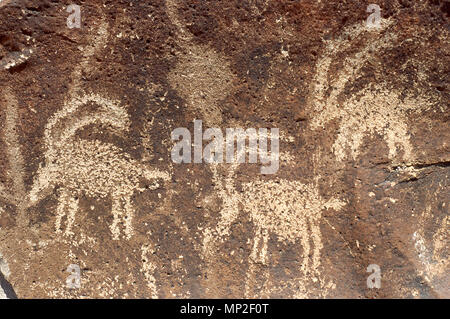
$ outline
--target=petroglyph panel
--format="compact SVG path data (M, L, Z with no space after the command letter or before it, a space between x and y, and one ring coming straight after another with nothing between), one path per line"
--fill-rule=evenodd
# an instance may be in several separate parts
M448 7L441 1L380 1L380 25L367 26L367 2L246 0L212 1L168 0L106 3L90 0L80 3L81 28L67 26L67 3L17 0L0 2L0 230L0 273L20 298L449 298L449 178L450 136L448 112ZM256 162L248 161L211 163L202 158L186 163L172 162L173 132L177 127L193 133L194 120L203 121L203 132L212 127L223 133L230 129L279 129L279 156L274 174L262 174L262 155ZM381 268L381 288L367 287L367 267L374 263ZM186 146L195 155L195 135Z

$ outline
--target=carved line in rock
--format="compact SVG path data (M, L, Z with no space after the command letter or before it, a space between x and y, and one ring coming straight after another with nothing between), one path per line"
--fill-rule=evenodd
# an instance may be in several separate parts
M424 211L418 217L418 227L411 237L418 262L415 262L418 272L433 289L436 294L441 298L448 298L450 295L448 289L449 279L447 275L450 267L450 258L448 255L448 249L450 241L450 218L448 215L444 217L432 237L428 235L427 229L430 223L434 223L435 216L433 213L431 205L427 205ZM441 191L445 192L446 184L442 185ZM443 202L443 208L449 203ZM427 201L429 200L428 196L432 194L427 195ZM437 195L434 199L437 200Z
M170 179L169 174L155 169L148 169L113 144L105 143L97 140L93 141L83 140L75 137L77 131L91 124L110 127L118 131L128 131L130 122L126 109L118 102L97 94L83 94L80 81L81 71L89 68L89 58L107 42L107 24L102 20L97 35L92 42L96 45L86 48L81 62L75 69L72 75L73 81L68 93L68 100L64 104L61 110L55 113L48 121L44 131L45 153L45 166L41 165L35 177L33 186L30 192L30 201L35 203L50 190L60 186L59 193L56 223L56 231L60 232L63 217L67 216L65 235L73 235L72 228L75 221L75 215L78 210L79 198L83 195L103 198L110 196L112 203L113 222L110 228L113 235L113 239L118 240L120 235L120 224L124 224L124 232L127 239L131 238L133 231L132 223L134 210L131 200L134 191L138 189L140 176L148 180L161 179L165 181ZM92 104L100 107L94 111L82 109Z
M271 234L275 235L279 240L293 244L300 242L302 249L302 262L301 271L304 277L318 281L323 288L334 286L327 285L321 277L319 269L321 262L320 252L323 247L321 237L320 224L323 210L333 209L338 212L347 204L343 201L333 198L325 200L319 195L317 183L306 184L296 181L277 179L266 181L255 179L243 185L243 192L239 193L236 189L234 182L239 164L235 163L230 166L225 179L218 170L219 164L212 164L211 169L216 192L222 201L219 221L215 227L205 229L203 243L203 256L206 260L210 259L217 244L222 243L226 237L230 236L231 226L240 216L239 205L243 205L243 211L250 219L254 226L254 234L247 275L245 297L253 297L251 291L255 285L255 272L258 264L268 266L268 241ZM302 290L305 294L306 292L303 282L299 282ZM268 281L268 271L263 275ZM312 250L312 261L308 258Z

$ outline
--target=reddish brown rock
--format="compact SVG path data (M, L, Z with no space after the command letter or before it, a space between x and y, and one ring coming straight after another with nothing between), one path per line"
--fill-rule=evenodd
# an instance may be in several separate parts
M347 298L449 298L449 147L450 139L448 103L449 27L447 1L374 1L382 11L379 27L368 27L366 1L270 1L251 0L215 1L85 1L81 8L81 28L68 28L67 2L13 0L0 2L0 266L0 270L19 298L204 298L208 297ZM193 120L203 120L203 128L261 128L280 128L280 163L276 174L261 175L261 164L173 163L171 131L183 126L193 133ZM66 285L69 264L80 270L80 287L71 289ZM379 265L381 288L368 288L369 265Z

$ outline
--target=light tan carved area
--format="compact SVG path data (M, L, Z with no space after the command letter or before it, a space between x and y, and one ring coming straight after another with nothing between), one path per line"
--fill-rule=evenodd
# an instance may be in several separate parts
M61 111L50 119L45 131L46 141L45 165L39 169L32 189L30 193L30 198L33 202L37 202L40 193L53 189L56 185L60 186L60 202L57 209L56 231L60 231L62 218L67 212L67 226L65 234L73 234L71 229L78 206L78 198L83 195L94 197L105 197L110 196L113 202L112 209L114 219L111 229L114 239L118 239L120 234L119 223L123 223L126 236L129 240L133 232L132 222L133 218L133 210L131 198L139 183L139 177L143 177L149 180L169 180L169 175L156 169L149 169L133 159L116 146L99 141L88 141L79 139L74 136L77 130L91 124L107 124L119 130L128 130L129 122L126 110L119 107L118 102L109 100L95 95L86 95L79 99L69 101ZM90 112L83 116L76 112L90 102L103 106L101 110L94 113ZM70 115L71 123L60 129L56 129L57 124Z
M428 92L424 92L419 96L408 96L401 98L402 94L401 90L387 89L383 83L371 84L359 92L341 102L339 98L344 91L346 85L355 81L360 74L365 62L373 60L372 53L391 48L398 42L398 36L388 28L393 24L390 20L382 19L382 28L369 31L363 22L346 28L337 39L328 42L316 66L316 73L312 83L311 102L315 114L311 121L311 129L325 128L330 121L339 121L339 127L338 134L333 145L333 150L337 161L343 161L349 158L356 160L360 154L364 138L370 137L376 134L381 135L387 144L389 151L388 156L394 165L414 162L415 156L408 127L408 114L415 112L422 112L430 109L436 102L435 98ZM367 41L358 52L344 58L343 65L331 79L329 73L331 64L338 54L347 50L358 40L363 37Z
M144 164L153 154L137 160L118 145L100 140L86 140L77 136L80 131L94 127L125 138L130 131L131 122L128 105L104 92L90 92L83 88L82 74L96 72L92 67L93 57L109 44L110 26L102 19L87 33L92 35L71 75L72 82L62 104L47 121L44 131L41 166L34 174L30 191L24 184L23 163L17 125L20 117L18 103L11 88L3 91L6 119L3 131L9 165L6 185L0 184L1 200L15 206L25 225L25 211L43 202L45 198L55 197L56 202L50 224L41 226L41 233L52 233L49 237L25 241L28 251L40 250L32 255L33 263L25 264L23 273L30 271L30 265L37 263L60 244L69 255L57 256L53 262L63 268L76 260L82 268L89 268L99 251L112 239L113 244L107 248L120 263L120 267L139 264L138 275L131 272L118 275L101 266L82 275L82 286L94 287L98 297L130 297L126 289L145 279L145 297L190 297L189 289L171 290L160 285L161 262L156 255L160 244L152 241L153 231L135 231L135 195L144 191L139 185L144 179L151 184L150 189L158 189L162 182L167 189L163 197L159 194L154 213L164 216L173 215L174 224L186 233L196 232L185 224L182 214L173 209L177 190L166 185L172 174ZM215 272L215 254L232 236L234 222L242 220L250 224L247 246L250 251L244 281L245 297L268 297L284 293L287 283L272 275L275 261L272 256L271 243L278 242L295 249L300 260L298 269L292 269L297 281L289 297L329 297L338 282L325 267L324 245L328 242L320 230L327 224L336 231L325 217L325 213L344 214L347 201L330 191L324 195L322 183L333 184L340 176L318 173L328 163L321 159L320 149L314 149L312 177L292 178L264 176L241 178L238 164L208 165L214 187L210 195L200 199L206 205L220 206L199 234L204 236L192 244L205 261L207 273ZM382 83L368 85L356 94L342 101L346 86L357 78L363 65L374 50L391 48L397 37L393 32L385 32L391 23L384 20L382 31L369 31L361 24L349 28L336 40L329 41L317 65L311 92L311 103L314 114L309 129L315 131L324 128L333 120L340 124L332 149L338 163L362 155L364 138L381 135L389 149L388 157L394 165L415 162L415 153L408 127L410 114L428 110L434 102L430 95L400 97L400 91L390 90ZM178 13L178 1L166 0L167 14L176 30L179 47L176 66L169 72L168 81L186 103L189 116L202 119L208 127L242 127L242 123L228 121L222 117L222 103L232 91L235 78L226 57L209 46L196 44ZM429 283L442 292L440 281L448 271L448 216L431 239L422 226L412 236L420 271ZM88 224L89 208L84 207L81 199L85 197L111 204L112 223L104 234ZM62 273L56 281L34 281L28 289L43 291L50 297L75 297L63 284L67 273ZM330 75L335 56L347 51L351 52L336 75ZM360 51L352 52L352 43L371 32L376 32L381 36L368 39ZM293 152L280 153L280 162L294 169L298 160ZM257 14L266 9L267 1L251 1L252 10ZM265 97L277 78L272 75L263 91L263 103L272 104ZM170 269L187 268L180 259L172 259ZM22 261L8 251L8 260L12 260L15 269ZM157 220L145 217L145 221L156 227L165 227L164 223L152 223ZM93 297L84 290L74 294L80 298ZM294 142L294 137L281 135L284 143ZM282 46L279 60L290 55ZM0 202L0 218L8 208ZM155 117L144 125L149 131L152 127ZM173 142L164 139L163 144L169 150ZM137 260L128 260L132 250L138 256ZM195 193L197 181L187 186ZM142 142L151 146L151 137ZM178 170L190 170L181 164ZM147 90L152 94L157 90L152 87ZM424 212L423 225L428 219ZM47 196L57 190L56 196Z
M0 251L0 273L6 278L4 279L8 279L10 275L10 271L9 266L3 255L2 255ZM5 299L7 299L7 297L5 293L1 287L0 288L0 300ZM0 218L3 211L2 210L1 205L0 208Z
M100 198L110 196L112 203L112 213L114 217L111 229L114 239L118 240L120 235L120 224L124 225L123 230L126 238L130 239L133 233L133 207L131 200L134 191L138 189L139 177L143 177L149 180L169 180L169 175L156 169L148 169L112 144L96 141L83 140L76 137L77 131L92 124L109 126L119 132L129 130L130 121L125 107L120 105L120 101L115 101L101 95L84 93L80 85L81 71L89 71L89 59L94 53L105 45L108 35L107 24L102 20L96 34L90 42L95 45L85 48L82 60L74 70L72 76L73 81L68 93L68 99L61 110L55 113L49 120L45 128L44 137L46 150L45 155L45 165L39 168L30 195L30 200L34 203L40 199L42 193L50 191L59 185L59 203L57 208L56 231L60 233L62 219L66 215L67 223L64 234L73 236L72 227L78 207L79 197L83 195ZM82 110L89 104L99 105L99 110Z
M326 201L319 194L317 185L311 184L306 185L297 181L279 180L272 181L253 181L244 185L244 209L251 217L256 229L251 256L251 267L255 263L268 264L267 244L270 234L276 235L280 241L286 241L293 244L300 242L302 249L302 257L301 272L303 276L299 290L294 292L294 297L308 297L308 291L304 282L310 281L319 282L325 296L328 288L336 288L332 282L326 282L321 276L320 268L321 262L321 251L323 247L320 228L322 210L334 209L337 213L346 205L343 201L333 198ZM252 277L246 287L251 283Z
M193 38L189 31L185 28L183 23L177 12L179 3L175 0L166 0L167 14L172 23L176 28L176 33L181 50L177 55L179 60L175 68L171 70L168 76L168 80L172 87L176 89L178 93L185 100L188 110L197 115L210 127L216 127L221 125L223 121L220 103L231 91L233 82L235 78L230 68L230 63L223 57L213 49L205 45L198 45L193 42Z
M151 293L151 299L158 299L158 294L156 282L154 275L158 267L151 261L151 257L154 252L154 250L151 243L149 244L143 244L141 248L141 256L143 263L142 270L144 274L148 287Z
M346 205L345 201L335 198L324 199L319 193L318 184L319 177L316 175L315 181L304 184L300 181L277 178L263 179L256 178L242 184L242 192L236 189L237 172L240 164L210 164L212 173L215 193L222 203L217 224L204 229L203 246L203 256L206 261L214 260L219 245L223 245L232 232L232 225L238 220L249 219L254 227L249 239L251 243L251 250L248 262L249 267L245 284L245 297L269 297L285 288L286 283L277 280L271 281L269 270L273 263L270 258L270 252L268 248L268 242L270 238L299 247L298 251L302 259L295 289L290 292L294 298L305 298L312 295L326 297L330 290L337 288L333 281L323 275L321 265L322 235L320 227L323 222L322 211L331 209L338 213ZM280 153L280 161L293 164L293 156L289 153ZM209 206L207 201L212 199L205 197L205 206ZM262 286L257 283L263 276ZM311 289L317 285L320 289ZM289 137L283 139L291 141Z
M413 260L419 273L432 288L439 298L450 298L450 293L449 289L450 281L448 275L450 268L450 258L448 248L450 244L450 219L448 214L440 220L436 220L437 214L433 211L437 208L432 206L433 203L438 202L438 194L445 194L448 190L448 185L439 183L438 193L426 193L426 204L425 209L418 215L418 227L411 236L411 244L415 247L412 251L417 254ZM443 211L448 211L449 202L445 201L441 203Z
M378 62L372 58L373 53L381 50L392 49L399 44L398 36L390 29L393 21L382 19L382 29L368 31L362 23L349 27L335 40L329 40L316 66L316 73L312 85L311 104L315 114L311 121L311 129L326 129L327 125L333 121L338 122L338 130L332 149L337 161L356 160L363 154L363 140L378 135L383 138L388 148L388 157L392 166L399 166L398 169L410 174L414 178L421 170L412 166L419 162L417 155L421 150L415 150L413 146L409 116L430 110L439 104L441 113L446 111L447 105L440 103L432 90L423 90L413 95L400 88L387 88L386 79L373 81L357 93L343 99L345 88L359 77L365 62L376 66ZM435 219L430 206L428 211L423 213L419 221L420 227L412 235L412 240L418 261L413 263L420 274L439 297L448 296L448 279L449 261L447 249L449 242L448 216L441 221L435 233L430 234L430 228L424 227ZM345 57L335 76L330 74L332 64L338 55L350 49L353 44L369 38L357 52ZM420 81L426 81L426 64L419 60L408 61L414 66ZM401 294L419 296L419 291L414 288L400 288ZM390 198L394 205L397 199ZM443 148L447 141L442 140ZM446 192L444 186L441 192ZM405 75L400 74L399 78Z

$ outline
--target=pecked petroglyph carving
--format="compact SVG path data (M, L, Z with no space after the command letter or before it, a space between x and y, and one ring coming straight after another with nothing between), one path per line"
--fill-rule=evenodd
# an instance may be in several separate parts
M7 45L5 46L2 40L0 44L0 71L5 70L11 71L15 68L27 62L32 56L36 49L35 43L35 39L30 36L24 33L19 41L14 41L16 44L12 47ZM0 1L0 8L7 3ZM25 45L23 47L22 43Z
M338 211L347 204L343 201L333 198L326 200L320 196L316 183L306 184L296 181L277 178L267 181L255 179L243 184L241 193L236 190L235 181L238 164L234 163L227 167L228 171L225 176L219 171L219 164L211 164L211 169L216 192L222 201L219 220L215 227L205 229L203 243L203 258L209 258L213 252L217 243L223 242L226 237L230 235L231 225L236 221L240 214L239 205L243 205L242 212L249 216L255 228L249 263L250 268L247 274L246 291L246 296L250 296L257 264L268 265L269 261L268 252L268 240L271 235L275 235L278 240L294 244L300 242L302 249L302 262L301 271L304 277L319 281L322 287L329 286L320 277L320 253L323 246L321 238L320 224L323 210L332 209ZM266 281L269 273L264 274ZM285 154L280 154L281 161Z
M154 252L154 247L150 244L143 244L141 248L141 257L143 264L141 269L145 277L147 285L151 293L151 299L158 299L158 295L156 281L154 274L157 268L155 264L151 260L151 256Z
M66 216L67 222L64 234L73 235L72 228L78 208L79 198L83 195L100 198L110 197L112 202L113 223L110 227L114 239L118 241L120 233L120 224L124 225L125 238L130 239L133 232L132 222L134 209L131 200L134 191L138 189L140 177L151 181L160 179L165 181L169 180L169 174L155 169L150 169L133 159L120 148L112 144L96 140L92 141L77 138L76 133L80 130L91 125L109 128L115 133L120 134L129 130L130 122L126 109L117 101L109 99L97 94L84 94L80 88L80 82L81 70L88 67L88 58L105 43L107 36L107 26L102 22L98 30L98 34L94 39L94 46L86 49L82 61L75 69L73 73L73 81L68 94L69 99L64 104L63 108L52 116L45 127L44 140L46 150L44 155L45 161L39 168L29 195L31 203L35 203L41 199L50 191L58 185L59 193L56 223L56 231L61 232L62 217Z
M324 52L317 63L315 76L313 80L312 101L316 115L312 118L311 125L313 129L323 128L329 122L336 119L339 121L339 133L333 145L333 151L338 162L350 157L355 160L360 153L364 137L377 133L383 137L389 149L389 158L396 163L399 149L403 151L402 160L408 162L413 160L414 156L407 125L407 114L413 112L420 112L430 108L430 100L425 97L415 97L407 96L401 101L399 92L389 90L381 84L372 84L366 87L360 92L340 103L339 99L344 91L346 85L356 80L365 62L371 59L371 53L384 49L393 47L397 37L395 33L386 30L392 23L388 20L382 20L382 23L379 36L372 40L367 40L361 49L352 56L346 57L338 74L330 79L329 71L334 58L340 53L350 49L352 44L358 39L364 39L365 34L369 34L374 31L368 31L363 23L348 27L337 39L328 41ZM382 31L386 31L383 35Z
M103 198L111 196L114 220L111 229L114 239L118 239L120 231L119 222L124 222L126 238L130 239L132 232L133 207L131 201L132 194L138 187L140 177L150 180L160 179L169 180L169 175L156 169L148 169L125 153L119 148L113 145L99 141L89 141L76 138L75 134L78 130L91 124L108 125L119 130L128 130L129 120L126 111L120 108L118 102L108 100L96 95L86 95L82 98L69 101L62 110L53 116L45 128L45 140L46 144L45 163L38 170L30 195L30 199L34 204L46 192L58 186L60 187L57 211L56 230L60 231L62 217L67 214L67 226L65 234L70 235L78 205L80 195ZM96 103L102 107L95 113L89 113L81 117L75 117L76 111L91 102ZM57 126L69 116L70 121L63 127Z
M268 240L271 233L276 235L278 240L294 244L299 241L302 248L302 260L301 271L304 277L310 276L315 280L321 280L319 269L321 257L320 253L323 247L321 238L320 223L322 215L322 210L332 209L339 211L345 204L341 201L333 198L327 201L320 196L316 185L312 184L305 185L297 181L279 179L271 181L253 181L243 185L244 196L242 200L247 203L244 207L244 211L249 214L256 228L251 253L251 268L255 262L268 266ZM249 284L252 280L250 272L246 290L250 290Z
M426 229L431 224L436 223L431 206L427 206L425 210L419 216L419 227L412 235L412 241L418 262L417 265L418 272L440 297L447 298L450 296L448 289L449 279L447 275L450 268L450 260L448 250L450 242L450 219L448 215L441 220L434 234L429 234ZM444 208L448 203L443 203Z
M253 260L263 263L267 263L267 241L269 232L274 233L278 236L280 240L287 241L293 243L300 238L304 250L303 257L302 271L306 273L311 269L317 269L320 262L320 251L322 247L320 236L319 221L321 217L321 210L331 208L338 210L344 206L343 202L337 199L323 200L319 194L317 188L312 184L305 185L297 181L292 181L280 179L272 181L254 181L244 184L244 195L243 200L249 202L244 208L249 214L257 229L256 234L257 234L252 251L252 256ZM312 262L312 268L309 267L309 254L312 249L309 243L309 236L311 235L314 243ZM264 244L258 252L258 242L263 240ZM283 219L279 217L289 215ZM309 226L310 232L307 231ZM295 194L298 196L291 196Z
M173 25L175 25L178 42L181 48L177 55L179 60L175 68L171 70L168 76L168 80L186 102L188 109L194 112L199 112L206 124L210 127L218 127L222 122L222 111L220 105L220 101L226 98L229 93L232 89L232 83L234 76L231 70L229 62L218 54L215 50L203 45L196 45L193 41L193 37L180 20L177 11L178 8L176 0L166 0L167 14Z
M110 98L104 93L89 93L83 87L83 78L95 72L90 62L92 57L107 45L108 34L108 25L105 19L100 19L99 23L90 30L91 35L82 51L81 60L74 68L70 78L71 82L61 107L48 119L43 133L44 158L33 178L31 189L27 188L24 182L25 173L19 135L20 127L20 113L18 102L10 88L2 88L0 93L1 117L1 137L4 141L6 158L9 164L5 183L0 181L0 215L4 214L9 205L16 207L18 224L29 229L27 209L40 201L53 190L57 190L57 203L55 224L57 233L67 236L58 238L71 245L77 246L94 243L95 239L75 229L75 222L81 196L110 199L112 203L111 213L114 217L110 227L113 240L117 240L123 233L128 240L133 234L133 216L135 209L131 199L136 191L140 192L139 184L143 179L151 182L150 189L156 189L160 187L159 183L169 180L171 174L145 165L134 159L118 146L95 139L87 140L77 136L80 131L93 129L97 132L107 131L123 138L129 130L131 123L126 107L120 102ZM154 269L149 252L150 244L143 244L142 249L143 263L142 267L152 298L157 298L156 283L153 275ZM64 289L47 283L36 283L35 287L39 286L48 291L48 295L55 297L68 296ZM70 251L68 258L73 260L76 256Z

